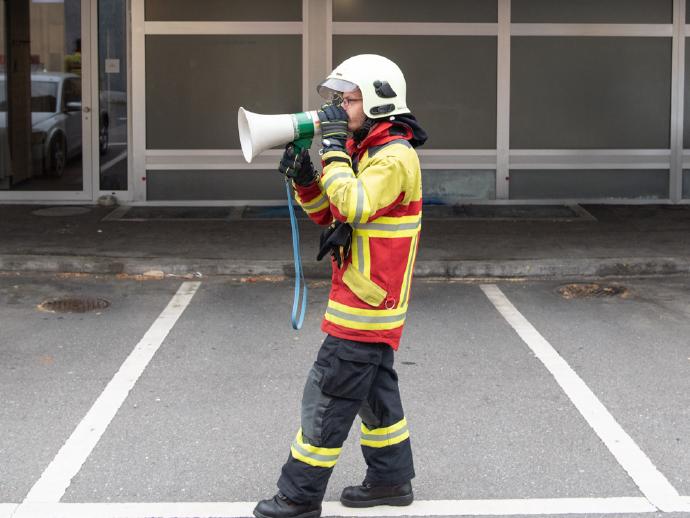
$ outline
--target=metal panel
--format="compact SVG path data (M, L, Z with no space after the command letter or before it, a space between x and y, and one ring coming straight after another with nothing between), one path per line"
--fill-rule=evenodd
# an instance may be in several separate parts
M620 199L631 198L664 199L668 197L669 181L669 170L543 170L512 170L510 176L510 199L579 199L616 198Z
M145 0L145 15L147 21L300 21L302 17L302 0L255 0L251 2L244 0Z
M497 2L489 0L428 0L421 6L418 0L333 0L333 20L337 22L390 22L394 21L405 22L449 22L470 23L497 22Z
M513 22L520 23L672 23L673 0L512 0L512 14Z
M284 181L278 171L255 171L185 170L163 171L155 170L147 172L147 199L152 201L173 200L177 201L184 200L274 200L286 198Z
M398 64L406 75L408 105L431 136L424 149L496 149L496 97L497 71L496 67L497 41L495 37L476 37L420 36L414 38L414 45L408 36L333 36L333 63L339 63L350 56L362 53L377 53L388 57ZM447 56L441 60L433 56Z
M683 147L686 149L690 148L690 40L685 37L685 52L684 59L685 67L684 99L684 120L688 122L684 125L683 136Z
M496 199L496 193L495 170L437 170L427 171L423 170L423 199L425 204L455 204L467 200L475 200Z
M146 137L148 149L223 149L240 147L237 129L237 110L239 106L261 113L280 113L302 111L302 47L301 36L146 36Z
M670 147L670 125L672 40L668 38L646 38L512 37L511 114L511 149L661 149Z

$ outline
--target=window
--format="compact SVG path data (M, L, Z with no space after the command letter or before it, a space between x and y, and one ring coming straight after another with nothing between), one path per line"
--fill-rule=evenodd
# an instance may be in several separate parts
M664 149L670 146L671 59L672 47L671 38L557 37L512 37L512 46L510 144L513 149L594 149L599 148L622 149Z

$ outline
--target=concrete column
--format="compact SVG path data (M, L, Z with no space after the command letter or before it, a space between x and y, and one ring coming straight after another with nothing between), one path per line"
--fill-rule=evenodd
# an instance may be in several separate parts
M11 161L11 184L15 184L32 176L31 141L32 137L31 128L31 80L30 57L30 0L12 0L7 3L8 58L7 62L8 114L8 124Z
M304 25L303 42L303 110L310 110L318 109L325 101L317 94L316 87L330 72L332 67L332 28L331 24L332 12L332 0L303 0L303 21ZM320 160L318 154L320 147L320 141L314 140L310 152L314 165L319 169Z
M316 87L326 76L331 71L332 51L332 37L331 22L332 4L331 0L303 0L304 39L303 44L303 57L304 61L303 72L304 83L303 88L303 99L304 109L314 109L320 107L323 103L323 99L316 93Z

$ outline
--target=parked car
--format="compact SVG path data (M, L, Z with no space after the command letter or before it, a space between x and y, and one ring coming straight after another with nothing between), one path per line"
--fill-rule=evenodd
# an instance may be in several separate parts
M58 177L62 175L69 160L81 154L82 146L82 110L81 77L72 73L42 72L31 74L31 110L34 163L42 164L42 173ZM107 153L109 142L109 118L106 110L101 110L99 117L99 151L101 155ZM0 99L0 127L7 127L7 99ZM5 74L0 76L0 93L4 98L6 90Z

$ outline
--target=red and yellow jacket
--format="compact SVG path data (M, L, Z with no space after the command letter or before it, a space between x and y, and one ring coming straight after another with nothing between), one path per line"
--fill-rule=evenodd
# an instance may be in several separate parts
M422 207L421 171L418 156L410 141L414 134L409 127L381 121L373 126L367 137L357 146L351 139L347 142L348 153L330 152L323 156L324 161L336 156L347 161L329 161L318 181L306 187L296 185L297 200L312 220L319 224L328 225L335 219L348 223L353 227L351 253L340 269L332 260L332 285L327 308L321 328L325 332L334 336L357 341L386 343L397 351L409 303L411 283L421 227Z

